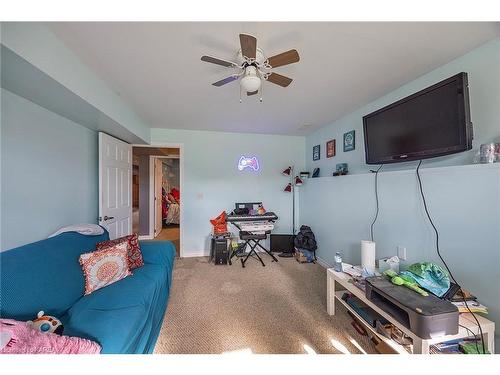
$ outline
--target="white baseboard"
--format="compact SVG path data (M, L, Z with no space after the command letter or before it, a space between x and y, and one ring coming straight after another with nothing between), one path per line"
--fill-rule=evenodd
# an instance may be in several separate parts
M330 264L321 258L319 257L317 257L317 263L323 267L327 269L329 268L333 268L333 265Z
M141 240L153 240L154 238L153 236L147 235L142 235L138 236L138 239Z
M194 252L188 253L184 252L184 253L182 256L182 258L199 257L208 257L209 255L209 250L208 252L202 251L203 252L197 251L199 252Z

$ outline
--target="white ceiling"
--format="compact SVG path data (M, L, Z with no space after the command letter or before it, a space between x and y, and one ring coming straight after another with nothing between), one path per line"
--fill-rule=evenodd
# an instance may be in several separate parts
M500 35L500 23L283 23L230 23L216 22L194 23L110 23L48 23L53 31L92 69L116 91L151 127L297 135L306 134L341 117L367 103ZM260 103L257 96L243 97L244 103L239 104L239 83L234 82L218 88L210 84L230 75L233 70L200 61L200 57L205 54L233 60L239 46L238 33L254 34L267 57L296 47L301 58L299 63L279 68L275 71L295 79L287 89L265 82L263 92L264 102Z

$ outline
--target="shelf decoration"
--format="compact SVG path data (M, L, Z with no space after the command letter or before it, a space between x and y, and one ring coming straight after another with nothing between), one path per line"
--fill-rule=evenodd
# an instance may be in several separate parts
M336 140L334 139L329 141L326 144L326 157L329 158L334 157L336 154Z
M317 145L313 147L313 161L321 160L320 159L320 145Z
M343 134L343 151L345 152L355 150L355 129Z

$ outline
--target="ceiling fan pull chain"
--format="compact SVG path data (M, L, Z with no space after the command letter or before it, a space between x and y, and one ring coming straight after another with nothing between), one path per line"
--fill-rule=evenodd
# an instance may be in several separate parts
M261 85L260 90L260 103L264 102L263 101L263 86L265 85Z
M239 89L240 93L240 97L239 102L242 103L242 91L241 84Z

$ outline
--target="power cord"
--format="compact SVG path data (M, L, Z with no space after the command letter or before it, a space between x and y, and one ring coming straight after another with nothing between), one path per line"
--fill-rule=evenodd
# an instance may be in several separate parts
M480 353L478 343L477 336L472 330L467 327L460 324L458 325L463 328L474 337L475 340L475 344L478 355ZM483 352L484 354L484 351Z
M382 168L383 164L382 163L376 171L371 171L375 173L375 191L376 207L376 211L375 216L370 228L371 239L372 243L374 240L373 229L374 225L377 220L379 212L379 207L378 188L378 174Z
M467 302L462 288L456 280L447 264L443 258L440 253L439 242L439 233L432 219L428 209L425 197L423 190L422 183L419 170L423 160L420 160L416 169L416 171L419 187L420 194L422 198L424 208L428 219L430 223L434 230L436 237L436 243L435 243L437 255L443 263L452 280L458 287L465 305L468 311L470 312L477 324L479 329L482 347L483 354L485 354L484 340L482 328L476 316L469 307Z

